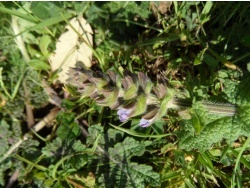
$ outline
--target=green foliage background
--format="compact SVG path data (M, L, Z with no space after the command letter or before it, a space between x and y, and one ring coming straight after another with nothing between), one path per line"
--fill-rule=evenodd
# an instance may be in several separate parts
M248 187L250 174L249 153L250 98L249 97L250 37L249 33L250 5L242 2L79 2L0 2L1 25L0 32L0 172L0 185L21 187L154 187ZM145 129L138 126L139 119L135 118L125 123L121 124L115 111L97 105L90 99L81 97L71 87L53 83L57 73L51 71L48 59L53 52L58 38L65 30L66 20L83 14L94 31L94 62L98 62L91 69L104 71L112 70L119 74L125 69L135 73L145 72L153 82L157 82L162 74L167 78L169 88L175 90L177 96L191 99L193 103L191 110L192 119L187 120L182 119L175 110L169 111L162 120ZM201 106L201 101L210 101L216 103L231 103L237 105L238 112L235 116L212 115ZM27 106L31 106L36 125L54 109L60 112L39 131L32 131L28 126ZM44 86L44 82L56 91L56 95L62 99L61 107L57 107L50 102L51 96ZM30 61L26 59L16 41L18 36L23 39ZM13 16L17 16L20 35L13 36ZM66 98L64 94L66 88L72 95ZM14 173L18 173L13 182L8 183Z

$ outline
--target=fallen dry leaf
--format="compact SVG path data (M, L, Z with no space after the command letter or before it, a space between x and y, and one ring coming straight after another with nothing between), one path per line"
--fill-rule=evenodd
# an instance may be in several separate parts
M93 39L92 34L93 34L92 30L90 26L83 17L80 17L71 19L69 23L73 26L68 25L65 27L68 30L60 36L56 45L56 49L54 53L49 57L49 61L51 66L52 71L58 70L58 79L56 79L62 83L65 83L68 78L67 74L69 67L75 67L77 62L82 62L85 66L90 67L91 65L92 54Z
M165 13L170 10L170 7L172 3L171 1L161 1L163 2L159 2L158 10L163 14L167 14Z

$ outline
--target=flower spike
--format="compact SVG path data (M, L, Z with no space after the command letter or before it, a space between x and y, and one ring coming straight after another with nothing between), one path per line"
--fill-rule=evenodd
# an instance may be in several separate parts
M172 93L168 91L166 86L162 83L155 86L151 81L145 73L139 72L138 75L131 73L127 71L124 74L124 78L120 77L112 71L108 71L107 74L99 72L94 72L90 70L83 68L70 68L68 73L71 77L67 82L77 87L79 92L85 97L89 97L95 100L98 105L103 106L107 106L113 109L116 109L119 118L121 122L124 122L135 116L141 116L140 127L147 127L166 114L167 110L170 106L173 107L171 104L173 97Z

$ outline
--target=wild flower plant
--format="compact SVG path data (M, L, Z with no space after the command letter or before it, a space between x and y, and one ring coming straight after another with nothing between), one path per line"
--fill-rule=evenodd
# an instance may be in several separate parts
M69 71L70 79L68 79L68 83L77 87L79 92L85 97L89 97L95 100L98 105L103 106L107 106L114 110L117 110L117 113L121 122L124 122L135 116L141 116L140 123L140 127L147 127L164 116L168 109L183 109L191 106L190 102L175 97L173 89L168 88L164 82L153 84L146 74L140 72L136 74L126 71L125 70L123 79L112 71L109 71L105 74L99 71L95 72L84 68L70 68ZM216 104L209 102L203 102L203 104L207 109L213 113L218 113L222 112L226 115L230 116L236 114L236 109L234 105L222 104ZM178 113L184 117L188 114ZM226 106L228 110L222 110Z

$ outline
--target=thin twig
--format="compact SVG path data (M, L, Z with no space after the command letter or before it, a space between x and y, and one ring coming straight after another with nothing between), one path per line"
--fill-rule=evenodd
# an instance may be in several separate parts
M11 188L17 179L19 175L19 171L20 170L16 169L10 178L7 186L5 187L7 188Z
M42 85L45 91L49 97L49 99L48 99L50 103L55 105L59 107L61 107L61 101L62 101L61 99L55 91L49 86L45 80L42 80Z
M24 93L25 97L25 104L26 110L27 122L28 128L31 128L35 123L33 111L32 106L30 104L29 94L25 84L25 82L23 82Z
M46 116L38 123L32 128L35 132L37 132L39 131L49 123L53 120L59 111L61 109L53 109L55 110L51 110L51 112ZM22 139L21 139L10 147L8 151L0 158L0 163L1 163L13 153L23 142L27 140L32 133L32 131L27 132L25 135L24 135Z

